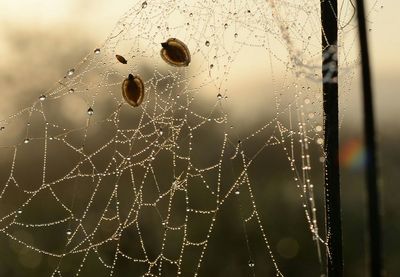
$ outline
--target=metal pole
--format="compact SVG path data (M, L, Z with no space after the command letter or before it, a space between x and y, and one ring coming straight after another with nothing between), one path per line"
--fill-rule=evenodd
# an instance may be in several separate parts
M358 26L361 55L363 92L364 116L364 131L366 151L366 172L367 194L368 213L369 235L370 277L378 277L384 275L383 266L381 230L380 206L380 202L377 177L378 178L375 135L374 116L370 68L368 44L365 17L365 10L363 0L357 0L357 8Z
M338 33L337 10L337 0L321 0L322 45L322 51L323 61L322 65L323 87L324 136L324 149L326 154L325 165L325 202L326 224L327 252L327 273L329 277L341 277L343 273L342 242L341 210L340 191L339 160L338 154L339 146L338 97L338 62L337 47Z

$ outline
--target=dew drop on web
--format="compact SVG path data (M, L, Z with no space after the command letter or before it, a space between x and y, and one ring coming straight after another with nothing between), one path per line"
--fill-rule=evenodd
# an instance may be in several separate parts
M89 109L88 107L87 114L89 115L93 115L94 114L94 110L90 107Z
M73 69L69 69L67 73L68 76L72 76L75 72L75 69L71 68Z

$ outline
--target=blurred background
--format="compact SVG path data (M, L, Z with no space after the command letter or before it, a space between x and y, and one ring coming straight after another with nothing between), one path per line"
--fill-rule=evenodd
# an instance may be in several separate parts
M121 0L116 4L105 0L54 0L0 0L0 88L0 119L23 108L37 99L38 95L52 86L65 75L66 70L79 62L96 47L100 47L122 14L131 7L133 1ZM400 149L398 142L400 131L397 106L399 101L398 82L400 67L400 57L398 53L400 37L395 35L398 31L399 21L396 14L400 7L400 2L373 2L375 9L370 7L369 32L378 136L384 218L385 262L388 276L395 276L400 269L400 238L400 212L398 201L400 195L397 185L400 176ZM365 189L363 165L362 114L359 69L354 68L355 76L342 102L341 151L345 276L366 276L367 263L365 237ZM293 184L288 185L287 168L265 156L260 164L275 169L276 174L268 182L269 186L260 187L258 193L265 196L262 209L265 217L269 219L266 229L272 239L271 245L280 266L286 276L318 276L320 270L313 242L306 239L311 235L304 222L304 215L298 201L296 191L290 189ZM235 231L227 235L222 224L231 220L228 213L221 215L221 224L216 227L216 238L208 250L212 253L212 262L206 263L204 276L249 276L247 261L244 266L241 254L236 254ZM0 241L0 276L49 276L48 268L55 264L27 251L2 237ZM235 106L237 118L248 116L249 126L257 123L257 113L249 113L249 108L258 111L264 106L258 98L249 98L244 105L239 101ZM8 170L4 165L0 170L5 176ZM263 271L257 271L257 276L265 276ZM23 234L28 242L32 238L27 234ZM260 166L255 172L262 172L264 167ZM263 180L263 175L259 174L259 181ZM254 77L262 80L263 75ZM264 99L272 99L271 94Z

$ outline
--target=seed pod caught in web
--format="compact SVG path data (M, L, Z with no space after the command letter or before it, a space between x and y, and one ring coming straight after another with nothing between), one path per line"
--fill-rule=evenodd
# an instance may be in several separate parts
M131 74L129 74L128 78L125 79L122 84L122 94L126 102L132 106L136 107L140 105L142 103L144 96L145 89L144 88L144 84L142 80L138 75L134 76Z
M184 66L188 66L191 61L191 58L189 50L187 46L181 41L175 38L170 38L165 42L161 43L162 48L160 54L164 61L169 64L173 66L181 67Z
M117 54L116 57L119 62L123 64L127 64L127 60L122 56Z

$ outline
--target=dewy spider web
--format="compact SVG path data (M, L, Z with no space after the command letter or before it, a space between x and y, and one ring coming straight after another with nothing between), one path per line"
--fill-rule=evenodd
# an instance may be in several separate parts
M150 1L137 4L122 17L105 43L68 71L55 87L41 94L33 104L0 121L1 180L0 211L1 237L50 258L45 274L52 276L177 276L217 275L216 270L207 270L216 226L228 209L238 227L237 263L247 265L237 270L238 276L270 273L277 276L284 276L286 269L281 267L272 244L262 202L257 201L260 182L259 171L268 170L268 165L264 164L270 153L283 153L290 172L292 190L297 190L301 207L316 247L315 257L323 272L325 239L317 224L324 213L318 215L314 184L321 185L323 154L322 143L320 75L320 36L319 1L207 1ZM187 44L193 59L188 67L179 68L168 65L160 57L160 43L172 37L178 38ZM129 73L141 75L145 85L145 99L139 107L129 106L121 96L121 83ZM252 97L268 98L259 95L271 95L263 111L258 113L256 123L235 113ZM254 88L251 70L263 70L272 87ZM351 4L344 4L341 10L343 18L342 38L352 27L348 22L352 12ZM345 49L340 54L344 65L351 70L350 50ZM122 55L129 62L125 65L117 62L116 54ZM65 111L65 105L78 112ZM351 78L343 77L345 85Z

